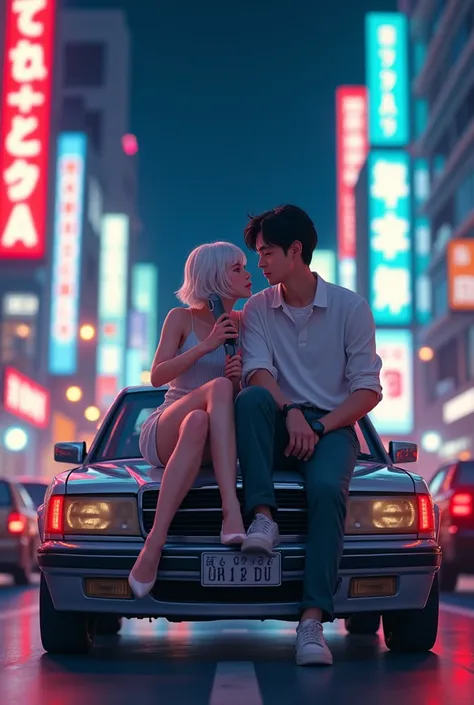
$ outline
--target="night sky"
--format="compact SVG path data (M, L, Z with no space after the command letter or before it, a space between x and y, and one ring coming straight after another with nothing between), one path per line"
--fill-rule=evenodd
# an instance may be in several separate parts
M364 14L370 10L396 11L396 0L238 0L81 0L69 3L77 7L120 7L126 11L133 39L133 77L130 128L139 139L139 207L143 228L141 248L143 258L158 262L160 269L160 320L175 303L173 292L180 284L185 257L191 248L202 242L225 238L241 245L247 212L257 212L287 201L305 208L314 219L322 247L335 247L336 216L335 185L335 91L336 85L364 83ZM255 267L255 255L250 254L250 268L254 276L254 291L264 287L266 282Z

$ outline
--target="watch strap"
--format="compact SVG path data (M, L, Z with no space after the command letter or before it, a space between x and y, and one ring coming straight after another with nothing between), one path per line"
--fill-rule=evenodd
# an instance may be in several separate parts
M300 409L300 404L295 403L291 403L293 404L284 405L282 409L283 417L286 418L290 410L295 409Z

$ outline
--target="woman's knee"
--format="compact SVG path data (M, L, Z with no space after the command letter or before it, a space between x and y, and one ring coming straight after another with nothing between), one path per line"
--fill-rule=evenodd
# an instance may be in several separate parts
M209 417L207 412L201 409L197 409L190 412L183 421L180 428L180 435L185 435L188 439L196 441L201 441L207 438L209 430Z
M208 396L210 400L233 401L233 386L232 382L227 378L223 377L219 377L208 383Z

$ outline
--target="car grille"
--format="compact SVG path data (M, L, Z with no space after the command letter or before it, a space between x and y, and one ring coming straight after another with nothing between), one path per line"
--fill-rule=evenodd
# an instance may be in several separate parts
M219 535L222 523L221 500L218 488L194 488L187 495L176 514L171 524L168 536L205 537L215 537ZM285 536L305 536L307 523L307 509L305 493L302 488L275 488L276 503L279 509L278 520L280 535ZM153 524L158 496L158 490L145 490L142 497L142 517L144 530L148 534ZM242 488L238 488L237 493L242 509L244 504Z

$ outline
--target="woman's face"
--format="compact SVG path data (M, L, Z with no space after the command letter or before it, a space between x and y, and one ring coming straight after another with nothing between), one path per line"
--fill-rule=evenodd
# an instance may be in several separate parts
M243 298L249 298L251 295L251 275L246 269L244 264L240 262L231 265L228 269L228 278L230 289L232 292L232 298L238 299Z

